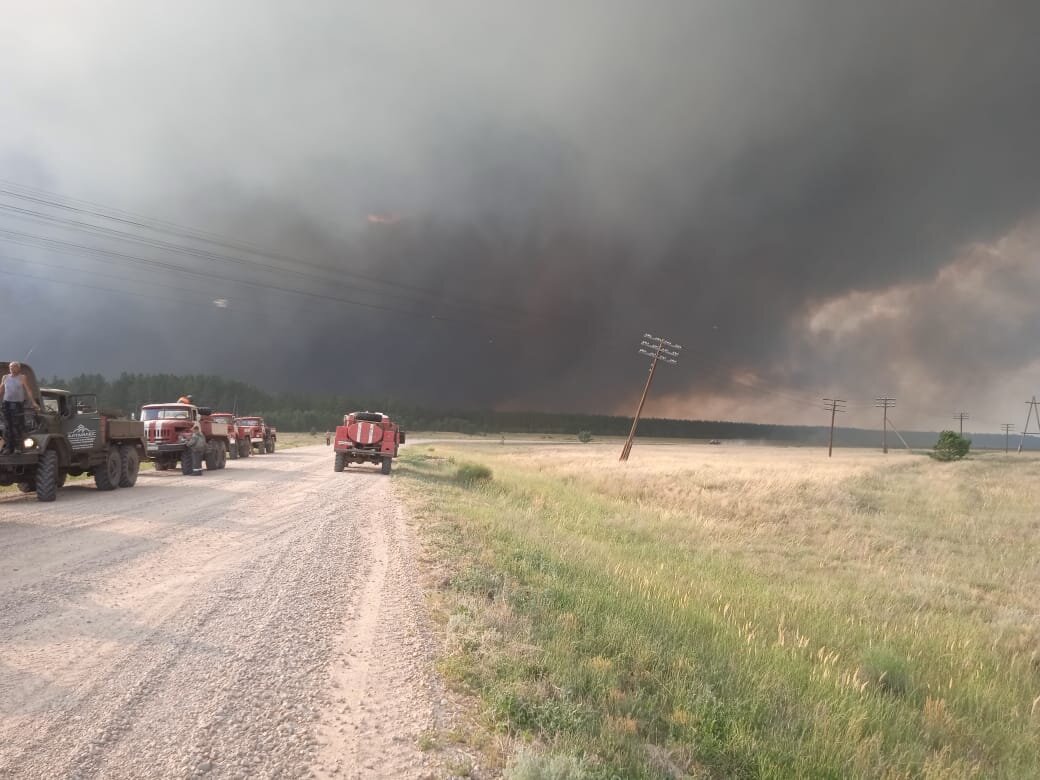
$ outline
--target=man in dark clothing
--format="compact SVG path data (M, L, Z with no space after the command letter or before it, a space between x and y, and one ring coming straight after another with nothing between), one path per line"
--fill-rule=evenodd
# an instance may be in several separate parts
M4 452L10 454L23 449L24 431L24 409L26 404L38 411L39 407L32 395L31 389L21 371L21 363L11 362L9 366L10 372L0 379L0 398L2 405L5 430Z
M186 442L187 448L182 457L184 461L182 471L186 475L200 476L203 474L202 467L202 459L206 446L206 440L204 435L201 431L200 425L195 423L191 434ZM187 467L190 463L190 469Z

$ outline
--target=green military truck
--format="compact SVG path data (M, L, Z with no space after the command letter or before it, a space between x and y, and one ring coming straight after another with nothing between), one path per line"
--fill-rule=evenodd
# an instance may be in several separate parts
M92 475L98 490L112 490L118 487L131 487L136 483L141 459L146 455L143 422L123 418L119 413L100 410L94 394L74 394L60 389L39 389L32 367L22 363L22 374L40 408L39 412L26 412L25 428L26 436L21 445L23 451L12 455L0 454L0 485L16 484L23 493L35 492L39 501L47 502L55 500L58 488L63 486L68 476ZM0 376L8 372L10 364L0 361ZM0 439L8 435L0 419Z

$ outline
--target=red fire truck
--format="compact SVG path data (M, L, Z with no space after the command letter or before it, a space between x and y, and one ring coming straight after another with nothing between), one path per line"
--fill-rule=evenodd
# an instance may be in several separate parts
M156 470L163 471L175 467L179 460L186 474L191 467L184 464L191 461L183 456L186 450L186 440L190 435L194 423L198 422L207 442L204 457L207 470L223 469L226 464L229 432L227 423L213 420L211 409L187 404L171 403L167 404L149 404L142 407L141 418L145 426L147 458L155 463Z
M337 427L335 435L334 446L335 457L334 470L341 473L349 463L380 463L382 473L386 475L390 474L392 461L398 454L399 445L405 444L405 432L384 413L364 411L351 413L344 416L343 424Z

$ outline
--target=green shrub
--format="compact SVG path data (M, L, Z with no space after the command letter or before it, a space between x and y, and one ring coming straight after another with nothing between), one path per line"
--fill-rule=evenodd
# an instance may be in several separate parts
M967 455L971 445L971 441L950 430L946 430L941 432L932 454L935 459L943 461L950 461L960 459Z
M587 430L580 430L577 435L579 442L584 443L589 443L593 438L591 431Z
M860 669L860 676L877 689L893 695L904 695L910 690L910 676L906 660L885 648L876 647L869 650L864 656Z
M518 755L506 770L504 777L510 780L580 780L590 776L582 762L573 756L555 755L543 755L528 751L524 751Z
M492 480L493 476L491 469L482 464L467 463L461 463L457 468L455 477L458 482L467 485L471 485Z

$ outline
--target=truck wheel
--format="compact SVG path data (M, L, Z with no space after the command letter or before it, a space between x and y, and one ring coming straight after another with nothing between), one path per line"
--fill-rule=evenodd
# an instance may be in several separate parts
M122 445L119 449L120 462L121 466L120 470L119 487L133 487L136 483L138 477L140 461L137 450L133 447L126 445Z
M227 452L224 447L220 447L217 452L219 459L218 469L225 469L227 462Z
M383 457L381 464L381 473L384 475L389 475L391 472L392 459L389 457Z
M37 500L41 502L51 502L55 500L58 488L59 466L57 452L49 448L41 457L38 465L35 479Z
M233 460L239 458L239 446L237 442L229 444L228 451L227 450L229 457Z
M105 491L114 490L119 486L121 478L122 464L118 448L112 447L105 454L105 460L94 470L94 478L97 489Z
M62 488L65 484L67 479L68 473L62 470L59 470L57 481L58 488Z
M218 466L218 457L215 449L211 446L207 446L204 455L205 466L207 470L215 470Z
M267 453L272 454L275 452L276 445L276 441L272 438L267 445Z
M22 493L31 493L36 491L36 486L35 481L25 481L17 483L18 490Z
M191 452L187 450L185 450L181 457L181 470L183 475L187 476L193 474L193 467L192 462L193 456Z
M251 445L248 441L243 444L240 444L240 457L244 458L248 458L250 456L252 448L251 449Z
M342 453L335 453L334 472L343 472L345 465L345 455Z

